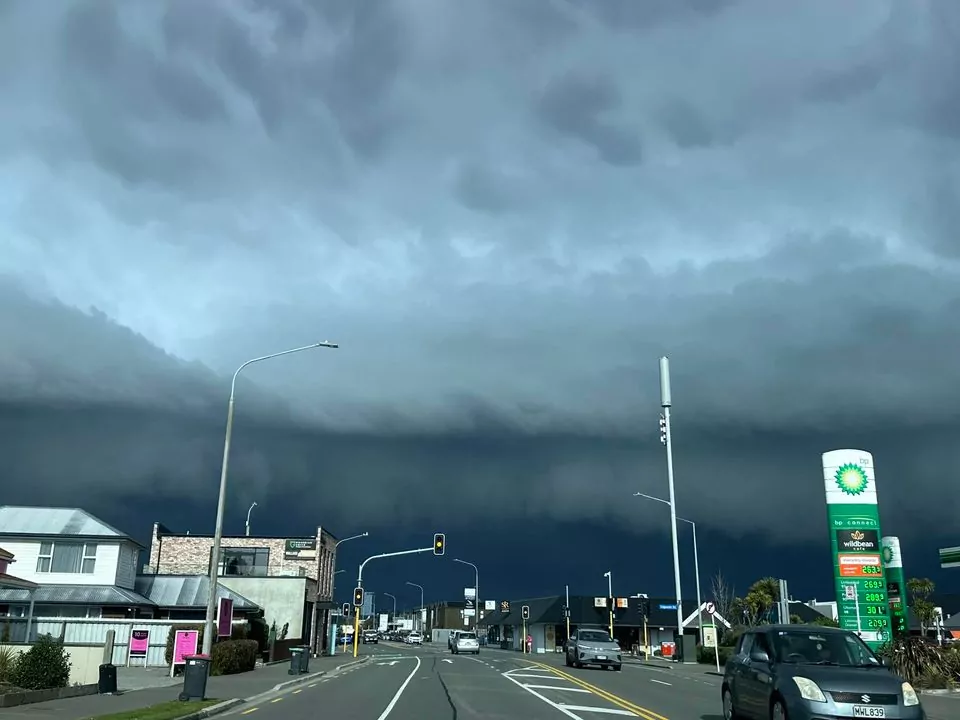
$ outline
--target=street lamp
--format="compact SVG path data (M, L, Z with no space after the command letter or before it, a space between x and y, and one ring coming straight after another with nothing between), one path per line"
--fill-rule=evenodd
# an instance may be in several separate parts
M338 540L334 545L334 551L333 568L336 568L337 556L337 549L341 543L361 538L368 537L369 533L367 532L361 533ZM335 576L344 570L334 570L333 574L334 578L333 585L331 589L331 594L335 599Z
M424 590L423 586L413 582L407 581L406 584L420 589L421 599L420 607L418 615L418 623L421 634L423 631L423 626L424 618L423 620L424 608Z
M241 371L249 365L271 359L304 351L320 348L339 348L338 344L324 341L301 347L290 349L251 359L240 365L232 377L230 394L228 403L227 416L215 528L212 549L209 579L209 589L205 620L202 651L209 656L212 647L214 630L214 622L217 600L217 588L220 560L220 549L222 538L226 493L228 465L234 415L236 382Z
M384 592L383 594L388 597L392 599L393 603L393 622L396 623L397 603L397 598L393 594Z
M702 615L701 596L699 566L696 524L694 521L681 517L677 516L676 520L688 523L692 528L695 570L696 588L696 596L698 608L698 629L700 637L700 643L703 644ZM655 501L666 505L670 505L669 501L653 496L638 492L633 494L636 497L640 497Z
M612 589L612 571L607 571L604 575L608 580L608 603L610 604L609 611L609 629L611 640L613 639L614 631L613 632L614 620L614 601Z
M661 441L664 445L666 450L667 470L671 519L671 528L677 610L678 633L681 644L683 637L683 617L679 554L674 477L671 425L671 413L672 401L669 362L668 357L661 357L659 361L661 405L662 410L661 421Z
M250 519L251 513L254 508L258 506L258 502L254 501L248 510L246 517L245 529L245 533L246 537L250 537Z
M475 606L474 627L477 627L480 617L479 574L477 566L473 563L460 559L454 559L454 562L466 565L472 567L475 572L475 586L474 584L475 595L474 602Z

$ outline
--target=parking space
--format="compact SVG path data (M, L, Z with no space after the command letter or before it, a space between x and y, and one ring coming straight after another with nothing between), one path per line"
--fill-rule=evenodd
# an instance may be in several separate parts
M590 685L551 667L541 664L525 664L524 666L503 672L502 676L546 704L575 720L591 720L602 717L616 716L639 717L649 720L668 720L665 717L594 686Z

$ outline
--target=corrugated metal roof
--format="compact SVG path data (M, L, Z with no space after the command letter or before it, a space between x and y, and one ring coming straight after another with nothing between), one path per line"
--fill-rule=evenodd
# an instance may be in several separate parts
M106 537L127 538L127 535L83 510L78 508L0 506L0 536L29 536L48 535L78 537Z
M206 607L209 590L209 578L204 576L152 575L142 575L137 577L135 586L137 591L150 599L152 603L162 608L189 608ZM258 605L218 583L217 590L218 597L232 599L236 609L252 610L258 609Z
M34 601L38 604L105 605L148 606L154 605L149 599L133 591L113 586L44 585L40 585L34 592ZM22 589L0 589L0 603L27 604L30 600L30 591Z

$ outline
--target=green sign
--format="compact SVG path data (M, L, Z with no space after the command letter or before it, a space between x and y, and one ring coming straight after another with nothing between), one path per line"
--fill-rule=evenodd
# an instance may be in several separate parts
M890 639L891 633L887 588L882 559L881 538L872 454L861 450L845 449L823 453L822 461L839 623L841 628L856 631L871 648L876 649Z
M908 613L907 590L903 568L899 539L895 537L889 536L881 538L882 557L886 578L888 598L891 620L892 632L895 637L908 635Z

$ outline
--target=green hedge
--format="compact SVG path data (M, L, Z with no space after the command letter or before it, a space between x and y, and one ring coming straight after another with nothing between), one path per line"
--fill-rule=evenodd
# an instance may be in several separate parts
M697 646L697 662L703 664L716 665L716 655L713 647L709 647ZM734 651L733 647L722 646L718 648L719 654L719 663L722 668L726 663Z
M17 657L12 674L12 680L14 685L25 690L41 690L68 687L71 666L69 654L64 648L61 642L49 635L41 635L27 651L23 652Z
M258 643L254 640L227 640L216 643L212 648L211 661L211 675L226 675L246 672L254 670L258 653Z

